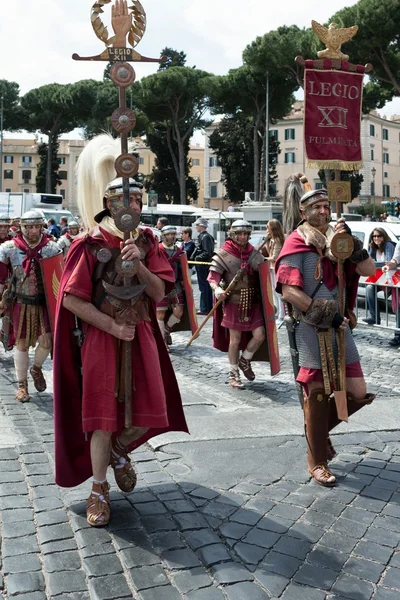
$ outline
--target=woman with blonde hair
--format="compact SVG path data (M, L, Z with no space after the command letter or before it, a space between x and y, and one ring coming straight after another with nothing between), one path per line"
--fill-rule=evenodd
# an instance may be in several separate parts
M280 221L276 219L272 219L268 221L266 228L267 236L267 241L261 250L262 253L270 263L271 269L270 273L272 280L274 292L274 301L277 311L277 326L279 327L282 325L284 316L285 316L284 307L281 295L275 292L275 273L274 269L275 263L281 251L284 241L284 232Z

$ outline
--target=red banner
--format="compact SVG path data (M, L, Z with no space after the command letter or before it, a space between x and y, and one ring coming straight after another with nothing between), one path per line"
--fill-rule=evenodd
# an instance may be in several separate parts
M357 170L362 167L362 158L360 136L363 73L342 71L309 69L305 68L305 105L304 128L305 144L308 168L322 169Z

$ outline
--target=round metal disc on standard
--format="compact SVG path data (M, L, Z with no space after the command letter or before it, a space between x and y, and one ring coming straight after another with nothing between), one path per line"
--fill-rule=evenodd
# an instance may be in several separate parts
M122 63L118 64L114 64L111 68L110 73L110 77L114 84L120 87L124 88L128 87L134 83L136 76L135 72L132 66L128 63Z
M131 110L126 108L117 108L112 114L111 120L113 128L119 133L128 132L135 128L136 122L136 117L135 113Z
M134 177L138 173L139 167L139 163L138 159L130 154L122 154L116 159L115 163L115 167L117 174L121 177Z
M354 249L354 241L352 236L347 233L343 232L341 233L335 233L331 240L331 251L334 256L338 258L343 260L349 257L353 253Z

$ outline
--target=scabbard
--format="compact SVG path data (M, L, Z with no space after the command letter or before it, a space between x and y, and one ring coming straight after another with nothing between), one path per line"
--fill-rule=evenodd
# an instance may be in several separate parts
M293 307L287 302L288 310L288 315L284 319L287 331L293 372L294 375L296 388L300 405L304 409L304 399L303 390L301 384L296 381L300 369L299 364L299 353L297 347L295 333L296 326L297 322L293 314Z

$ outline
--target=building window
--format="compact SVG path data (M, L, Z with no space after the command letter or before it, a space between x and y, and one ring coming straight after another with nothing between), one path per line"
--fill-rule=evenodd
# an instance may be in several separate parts
M30 164L32 160L33 159L29 156L23 156L22 159L22 163L25 165L30 165Z
M22 191L25 193L30 193L30 189L28 188L26 188Z
M9 155L5 155L4 158L4 163L11 164L13 163L13 156Z
M25 183L28 183L30 181L31 177L31 170L23 170L22 173L22 178Z
M142 157L138 157L139 164L142 165L144 164L144 158Z
M59 179L63 180L67 180L67 171L66 171L63 170L58 172Z
M192 159L192 166L200 166L200 159Z
M290 129L285 129L285 140L295 140L295 129L293 128L288 128Z
M269 184L269 196L272 197L276 197L277 193L277 184L274 182Z
M387 134L389 134L388 129L384 128L383 127L382 134L383 140L387 140L389 139L389 135Z
M319 181L315 183L315 189L322 189L324 187L322 182L320 181Z
M390 185L386 184L384 184L383 187L383 196L387 198L390 197Z
M218 161L217 157L214 156L209 158L209 166L212 167L217 167L218 165Z
M278 130L274 129L269 131L269 136L270 138L276 140L274 141L278 141Z
M293 152L289 152L285 153L285 163L295 163L295 153Z
M11 191L11 188L6 188L5 191L7 193L11 193L12 189Z
M5 169L4 172L4 179L13 179L13 170L11 169Z
M210 184L210 198L217 198L218 196L218 185L216 184Z
M372 124L370 124L370 135L371 137L375 137L375 126Z
M60 165L65 165L66 163L66 157L60 157L59 156L58 161Z
M65 199L65 189L60 189L59 192L63 199Z
M388 172L384 172L384 178L388 178Z
M374 161L374 149L371 149L371 161Z
M389 153L387 152L383 152L383 163L388 164L389 164Z

